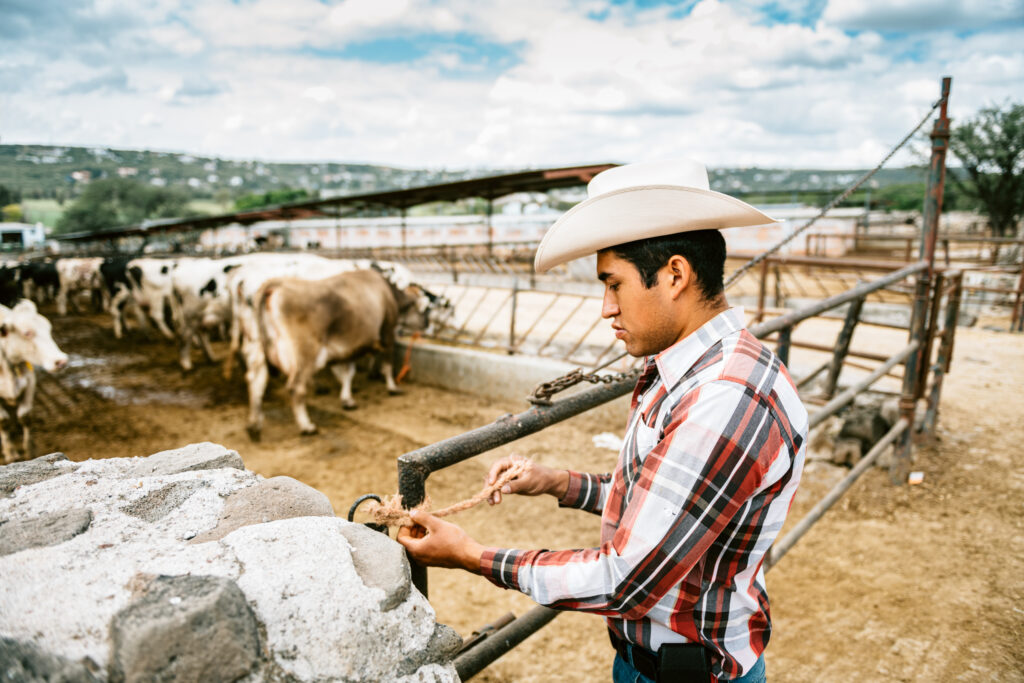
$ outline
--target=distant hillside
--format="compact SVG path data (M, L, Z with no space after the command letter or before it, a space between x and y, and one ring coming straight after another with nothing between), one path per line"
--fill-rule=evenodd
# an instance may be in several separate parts
M126 177L157 186L185 188L193 198L200 199L258 193L284 188L301 188L324 195L360 193L460 180L480 172L411 170L363 164L337 163L285 163L227 160L175 153L117 149L34 145L0 145L0 184L28 198L66 199L75 197L90 180L111 177Z
M226 160L185 154L140 150L32 145L0 145L0 184L28 198L72 199L89 180L119 176L133 178L152 185L184 188L196 199L233 197L283 188L302 188L322 195L351 194L455 181L475 176L510 172L519 169L497 169L485 172L401 169L375 165L342 163L286 163ZM748 168L730 169L710 170L712 189L737 194L829 191L842 189L858 177L862 170L805 170ZM919 168L882 169L873 180L876 187L922 182L925 172Z

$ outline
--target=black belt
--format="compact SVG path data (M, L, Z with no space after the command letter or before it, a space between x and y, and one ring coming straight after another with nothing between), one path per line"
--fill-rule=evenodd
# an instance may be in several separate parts
M710 680L710 667L706 649L700 643L674 644L663 644L656 654L640 646L628 642L618 637L609 629L609 635L613 646L624 660L632 664L637 671L646 677L659 683L683 683L691 681L705 683Z

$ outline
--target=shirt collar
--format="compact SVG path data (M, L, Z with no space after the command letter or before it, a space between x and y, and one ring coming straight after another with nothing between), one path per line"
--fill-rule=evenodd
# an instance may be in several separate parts
M722 312L693 332L655 356L648 356L645 361L645 374L652 364L656 365L658 373L666 387L672 387L704 354L709 348L727 336L745 328L743 308L733 307Z

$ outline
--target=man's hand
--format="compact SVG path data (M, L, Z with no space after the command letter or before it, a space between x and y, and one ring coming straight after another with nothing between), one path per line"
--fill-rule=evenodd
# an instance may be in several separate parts
M514 463L525 461L531 463L526 471L510 481L499 491L495 491L488 500L489 504L493 505L501 503L503 493L510 493L533 496L544 494L549 494L561 499L568 489L569 477L567 470L557 470L540 465L527 459L522 456L512 455L497 461L491 468L485 478L485 482L489 486L494 484L506 470L512 467Z
M461 568L474 573L479 573L480 562L484 548L459 527L424 512L411 510L409 514L416 526L400 528L396 540L403 545L414 560L423 565L428 566L451 568Z

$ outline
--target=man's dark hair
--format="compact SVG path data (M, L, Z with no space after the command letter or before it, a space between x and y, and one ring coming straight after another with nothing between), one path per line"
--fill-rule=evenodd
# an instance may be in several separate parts
M644 239L610 247L609 251L633 264L637 269L646 288L651 288L656 284L659 271L673 255L679 255L686 259L695 273L701 293L706 301L711 301L723 292L724 267L726 256L726 247L724 239L719 230L707 229Z

